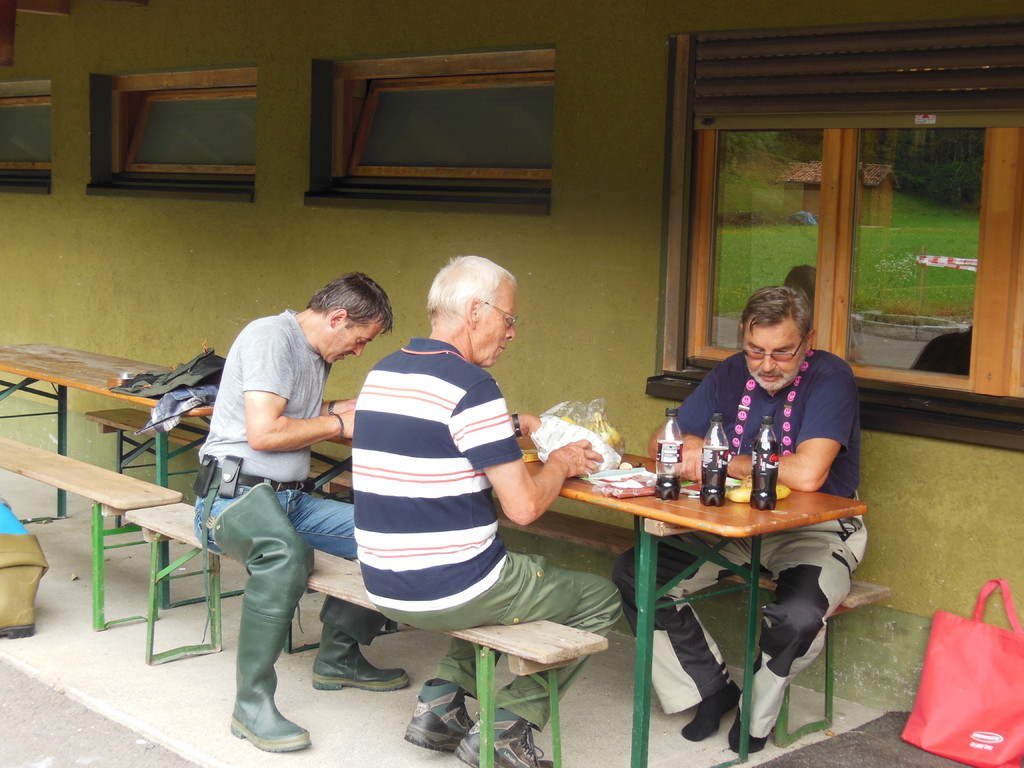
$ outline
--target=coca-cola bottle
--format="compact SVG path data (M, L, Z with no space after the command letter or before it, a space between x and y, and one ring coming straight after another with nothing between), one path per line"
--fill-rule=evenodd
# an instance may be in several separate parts
M752 466L752 490L749 505L760 510L770 510L775 508L777 499L776 490L778 474L779 454L778 443L774 433L772 416L763 416L753 445Z
M702 469L700 497L701 504L715 507L722 506L725 501L725 485L727 473L729 448L727 436L723 424L723 415L715 412L711 418L710 426L704 440L702 454Z
M666 421L658 435L657 440L656 473L656 494L659 499L666 500L673 500L678 498L680 486L679 473L682 451L682 434L677 422L677 408L667 408L665 412Z

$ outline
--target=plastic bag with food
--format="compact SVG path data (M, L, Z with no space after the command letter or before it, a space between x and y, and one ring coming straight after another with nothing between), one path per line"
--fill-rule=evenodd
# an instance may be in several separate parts
M586 403L575 401L565 401L540 414L541 427L532 433L531 437L538 450L539 459L545 462L550 452L568 443L584 439L590 441L594 450L601 454L602 462L597 471L617 468L625 451L624 439L609 422L605 414L603 399L596 399Z

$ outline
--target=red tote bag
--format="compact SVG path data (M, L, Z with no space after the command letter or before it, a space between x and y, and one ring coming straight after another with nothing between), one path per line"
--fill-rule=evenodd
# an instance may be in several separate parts
M1024 634L1015 611L1008 583L1002 579L989 581L981 590L972 621L940 610L936 612L925 657L921 683L911 715L902 734L904 740L929 752L979 768L1021 768L1024 760ZM997 587L1001 588L1011 631L982 622L986 599Z

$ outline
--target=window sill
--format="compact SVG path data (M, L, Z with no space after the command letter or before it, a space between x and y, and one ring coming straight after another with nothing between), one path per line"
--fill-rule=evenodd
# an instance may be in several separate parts
M51 194L51 179L49 173L43 174L0 173L0 192L39 194Z
M1024 402L1017 398L1001 398L884 384L873 381L870 385L859 383L861 420L861 429L902 434L1019 451L1024 451ZM708 372L704 369L690 368L681 372L650 377L647 381L646 394L679 403L693 392Z
M224 178L199 178L195 177L181 178L120 176L107 181L89 183L86 189L88 196L145 197L200 200L217 200L241 202L253 202L255 195L255 182L252 176Z
M334 185L327 189L308 191L305 196L306 205L346 205L358 203L380 206L393 206L436 207L442 210L497 211L546 215L550 213L550 187L548 183L506 183L440 180L359 178L348 177L343 179L336 179Z

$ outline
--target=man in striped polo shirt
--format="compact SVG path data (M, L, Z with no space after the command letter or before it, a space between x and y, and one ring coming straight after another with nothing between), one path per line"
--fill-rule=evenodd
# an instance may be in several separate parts
M508 271L482 257L466 256L452 259L436 276L427 299L432 328L430 338L416 338L378 363L367 377L357 403L353 453L356 538L364 582L372 600L387 617L422 628L441 631L483 625L549 620L605 635L622 613L615 587L603 577L551 567L543 557L508 552L498 533L493 490L508 518L527 525L545 512L567 478L595 471L601 457L583 440L552 451L540 473L529 475L516 439L541 425L537 416L511 416L495 380L487 371L516 336L516 280ZM423 685L405 739L427 749L453 752L466 764L478 766L480 737L465 708L464 696L475 688L475 654L470 643L454 638L434 677ZM540 765L531 730L545 726L550 713L547 692L530 676L521 676L498 693L495 729L495 765L501 768L536 768ZM579 672L582 661L559 670L559 686L564 690Z

